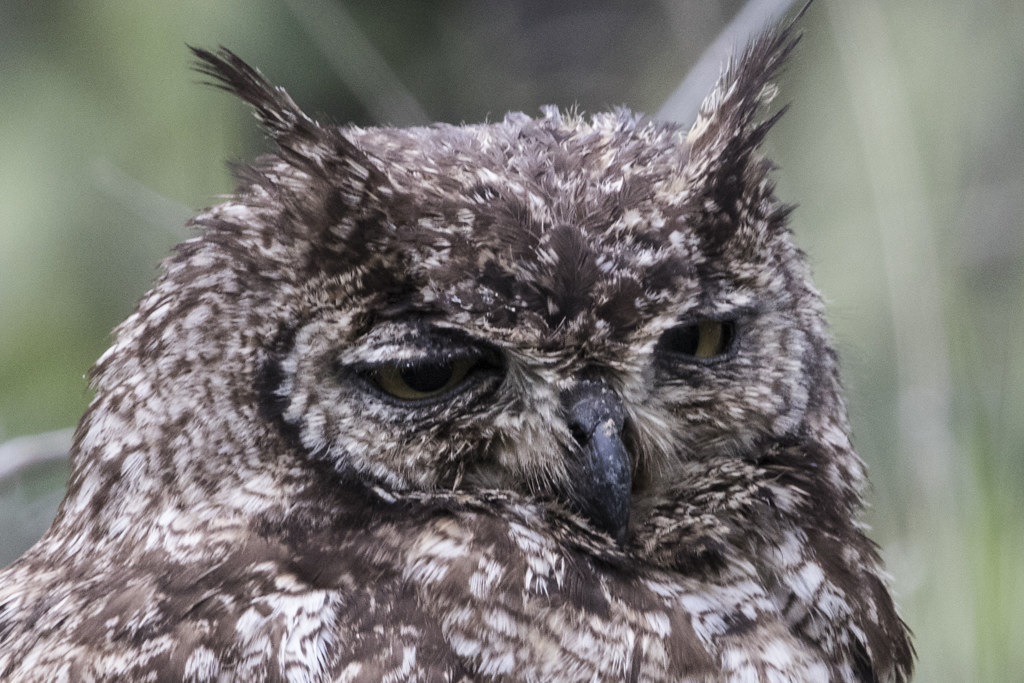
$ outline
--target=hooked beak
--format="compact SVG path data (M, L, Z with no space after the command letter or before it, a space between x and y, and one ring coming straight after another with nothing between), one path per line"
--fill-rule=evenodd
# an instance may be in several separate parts
M621 546L627 537L630 507L631 475L631 461L622 440L622 433L625 416L621 401L607 386L600 382L584 380L565 393L563 400L566 407L569 427L580 448L580 458L574 480L570 485L569 498L573 508L592 522L598 529L607 533Z

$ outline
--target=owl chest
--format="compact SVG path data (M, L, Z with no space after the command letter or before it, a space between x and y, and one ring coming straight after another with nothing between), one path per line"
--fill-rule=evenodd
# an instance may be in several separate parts
M773 673L781 680L827 680L830 673L817 652L795 638L777 618L768 597L757 586L736 576L717 585L671 578L626 576L553 563L547 573L539 565L522 572L526 558L510 558L505 564L480 556L443 567L414 561L392 575L378 580L279 603L275 660L284 672L304 670L316 680L390 680L597 681L770 680Z
M559 536L503 518L442 516L408 533L389 524L346 539L326 556L318 552L319 569L304 563L290 582L318 585L301 595L282 593L262 603L275 605L251 626L268 634L262 641L276 644L266 651L287 670L288 662L326 680L461 680L547 681L552 680L698 680L719 670L717 631L729 614L753 613L761 596L672 574L645 574L595 558Z
M475 570L467 573L456 562L446 570L413 562L402 572L370 584L266 598L238 622L238 632L247 632L245 649L254 654L261 651L271 668L278 668L286 681L299 672L316 680L461 680L533 681L568 680L678 680L711 672L715 659L694 631L689 614L671 600L661 603L618 594L622 587L593 575L591 584L565 573L518 572L478 557Z
M778 608L749 563L737 561L709 572L655 569L567 522L512 503L485 508L453 500L441 508L395 509L375 507L372 516L346 509L321 518L335 521L314 530L298 523L274 530L262 562L229 581L252 588L225 611L211 603L191 615L208 610L208 636L218 638L231 631L234 641L229 649L208 641L206 650L226 655L217 670L267 680L477 680L518 681L721 680L722 671L735 671L738 680L772 670L809 673L805 680L827 680L818 656L792 635L779 618ZM192 654L184 669L199 671L200 656Z

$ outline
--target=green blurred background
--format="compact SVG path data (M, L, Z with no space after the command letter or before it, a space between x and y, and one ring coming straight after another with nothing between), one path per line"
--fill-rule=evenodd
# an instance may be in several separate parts
M782 197L801 203L793 221L798 241L810 255L843 358L856 441L875 482L867 518L886 558L905 617L916 633L920 681L1024 681L1024 342L1024 3L1014 0L967 3L957 0L818 0L802 22L805 39L782 80L782 99L794 105L769 138ZM198 85L185 44L230 47L288 89L302 107L337 122L477 121L552 103L593 111L621 104L655 113L741 3L704 0L558 3L543 0L409 3L374 0L233 0L165 2L6 0L0 4L0 441L73 426L91 398L83 374L110 342L109 331L133 309L171 246L187 236L186 219L233 187L224 160L251 157L266 147L246 108L220 92ZM0 563L10 561L38 536L52 514L67 470L59 463L32 469L0 486Z

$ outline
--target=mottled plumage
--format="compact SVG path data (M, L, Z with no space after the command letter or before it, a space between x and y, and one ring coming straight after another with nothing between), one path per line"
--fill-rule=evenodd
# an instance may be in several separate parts
M230 52L196 51L204 72L254 106L277 149L240 172L237 194L194 219L200 235L181 244L94 370L95 398L77 430L69 492L45 538L0 575L0 680L373 681L384 680L905 681L913 651L888 591L877 553L858 522L866 473L850 442L836 360L803 256L793 244L759 144L775 118L760 113L773 94L772 77L795 41L785 28L766 32L729 66L690 131L621 110L588 118L547 108L539 119L511 113L501 123L404 129L336 127L317 124Z

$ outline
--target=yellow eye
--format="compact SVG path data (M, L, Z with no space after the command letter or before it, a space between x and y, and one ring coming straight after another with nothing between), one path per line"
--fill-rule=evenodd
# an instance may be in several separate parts
M381 366L372 375L373 382L385 393L395 398L410 401L432 398L443 394L460 385L477 364L478 358L470 356L462 356L448 359L403 361Z
M702 360L711 360L724 355L730 351L735 337L735 323L729 321L703 320L696 323L678 326L665 332L659 344L664 350L670 353Z
M693 354L697 358L710 358L723 354L727 349L728 334L727 336L724 324L718 321L703 321L698 324L698 340L697 347Z

